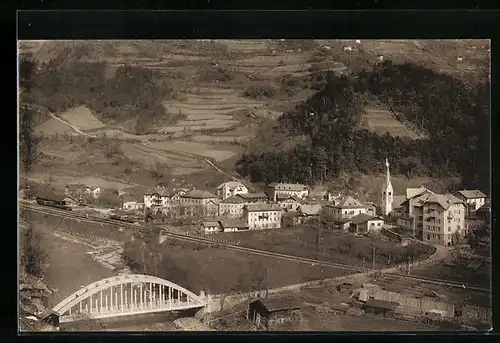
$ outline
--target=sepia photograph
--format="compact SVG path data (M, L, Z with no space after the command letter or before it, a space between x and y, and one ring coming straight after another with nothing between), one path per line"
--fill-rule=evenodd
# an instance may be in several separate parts
M491 237L490 82L491 41L486 39L401 40L359 39L189 39L181 40L18 40L18 332L160 331L271 332L388 332L485 331L491 329Z

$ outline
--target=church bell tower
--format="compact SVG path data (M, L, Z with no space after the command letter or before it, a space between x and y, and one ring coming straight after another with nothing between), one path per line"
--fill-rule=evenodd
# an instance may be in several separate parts
M381 207L383 215L387 216L392 210L393 198L393 188L391 182L389 164L389 163L386 157L386 180L383 186L382 193L382 205Z

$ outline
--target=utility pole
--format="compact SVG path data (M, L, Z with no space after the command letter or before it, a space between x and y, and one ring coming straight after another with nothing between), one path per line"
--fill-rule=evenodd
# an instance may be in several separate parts
M374 272L375 268L375 248L374 239L372 242L372 269Z
M266 299L268 299L268 272L269 268L267 266L266 268Z

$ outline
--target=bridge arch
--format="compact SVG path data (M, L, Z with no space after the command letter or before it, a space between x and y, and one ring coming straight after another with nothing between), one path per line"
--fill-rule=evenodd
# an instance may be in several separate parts
M205 301L196 294L170 281L154 276L138 274L125 274L111 277L94 282L73 293L57 304L52 310L60 316L60 322L73 321L82 316L89 318L102 318L143 313L150 313L163 311L205 307ZM83 304L85 304L85 311L83 311ZM111 301L108 302L108 295Z

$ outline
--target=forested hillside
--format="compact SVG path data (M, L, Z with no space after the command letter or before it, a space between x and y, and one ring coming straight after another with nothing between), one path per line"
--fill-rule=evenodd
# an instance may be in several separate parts
M382 172L385 158L389 159L394 173L435 177L458 175L462 177L465 186L489 190L489 174L490 167L489 154L489 83L469 84L452 76L437 74L430 69L406 63L397 65L387 61L376 66L370 71L363 71L357 75L339 77L329 73L326 86L306 101L281 117L277 126L273 129L278 137L306 136L307 139L286 150L267 149L259 152L248 150L237 164L236 171L256 181L272 182L283 180L311 183L321 180L333 180L342 172ZM387 106L402 114L404 118L428 132L430 139L415 140L387 135L381 136L360 127L362 108L366 98L375 96ZM257 136L256 141L265 139Z
M81 105L89 107L102 120L106 122L121 122L132 119L137 119L136 133L141 133L154 124L160 122L165 123L170 119L165 114L165 110L161 102L172 92L172 88L158 75L150 69L132 66L125 66L115 69L111 69L104 63L97 63L74 61L61 61L54 59L45 63L38 62L26 56L20 59L20 87L22 91L21 100L23 104L36 104L56 113Z

